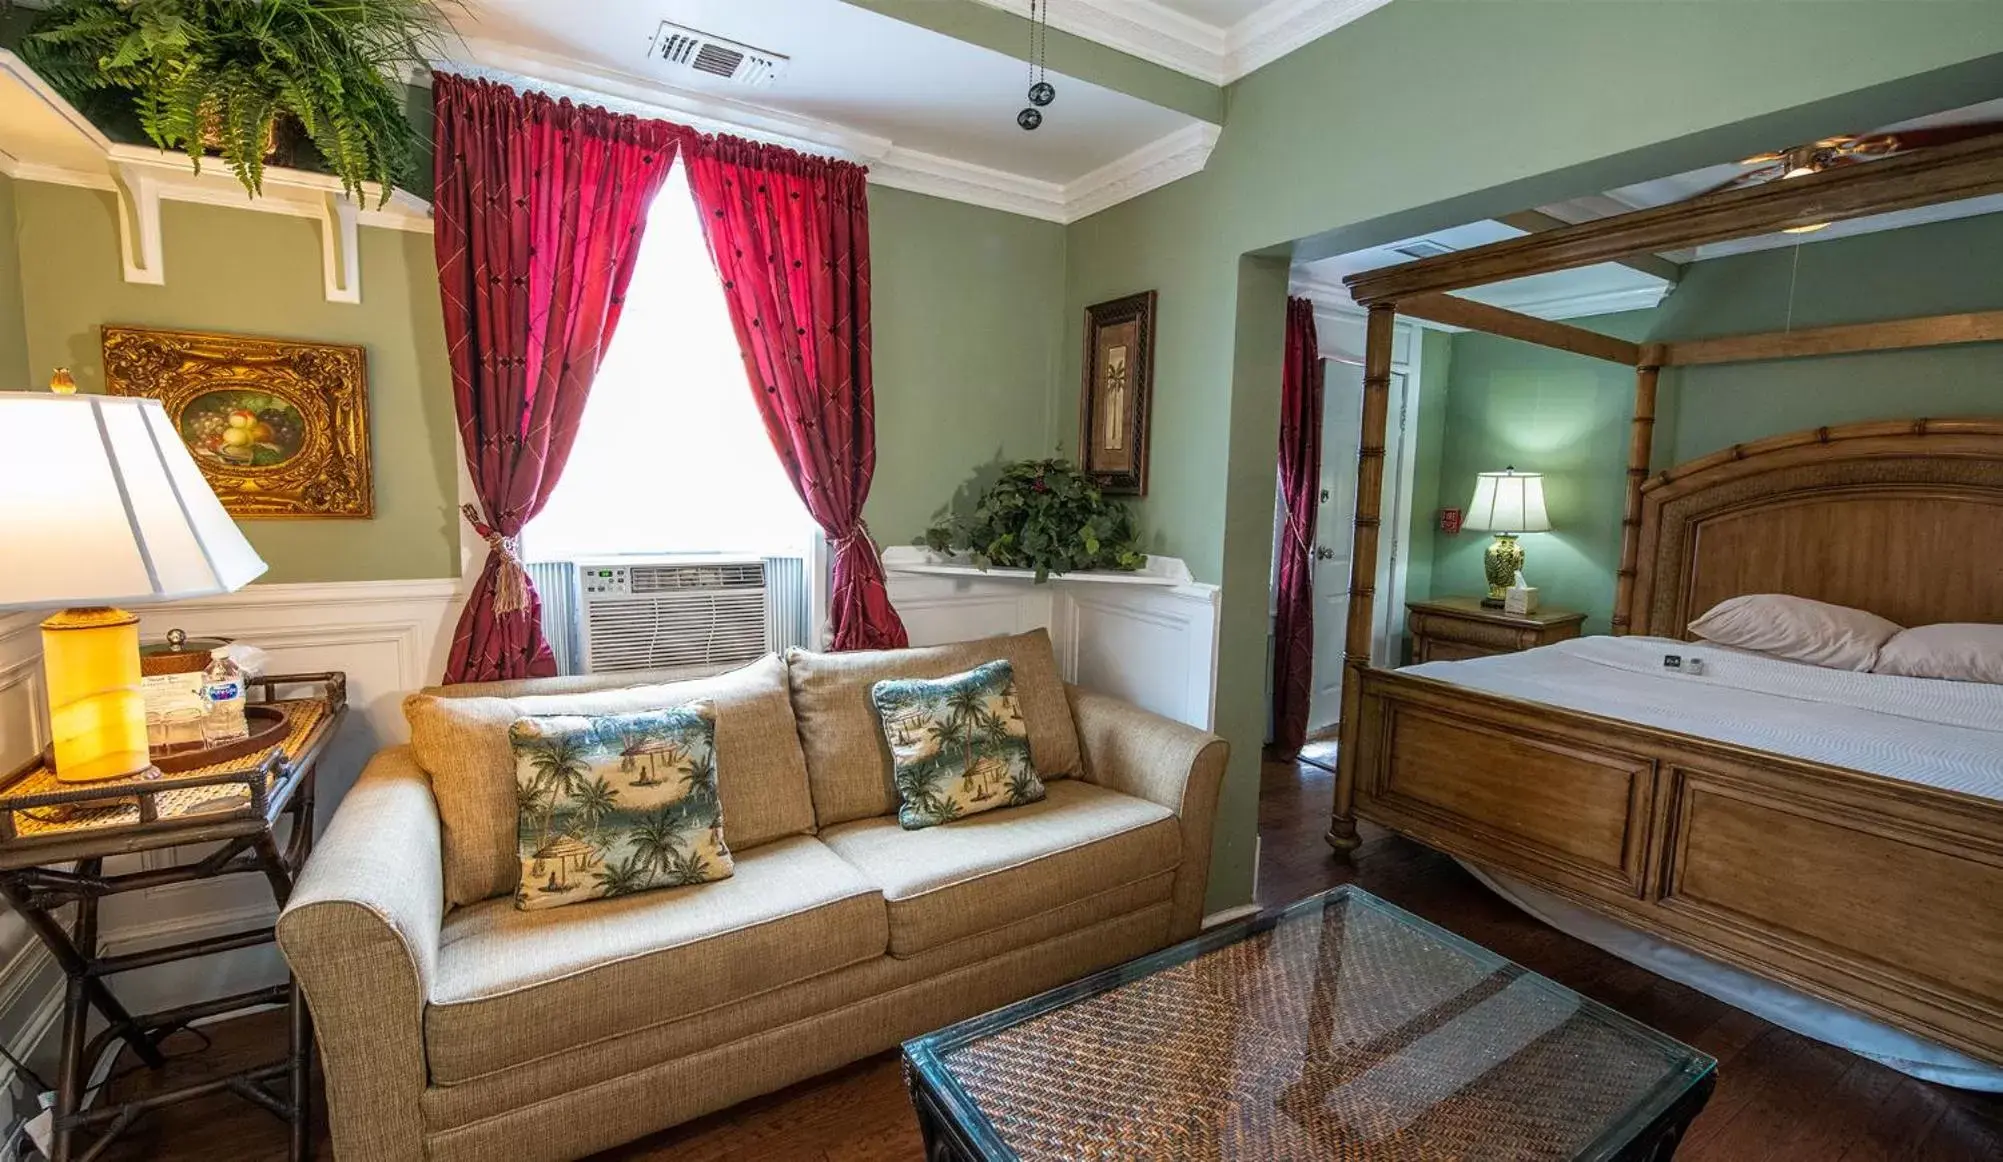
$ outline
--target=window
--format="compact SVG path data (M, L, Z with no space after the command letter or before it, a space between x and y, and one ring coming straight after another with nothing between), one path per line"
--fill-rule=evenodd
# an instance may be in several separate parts
M612 554L701 552L796 553L814 528L778 461L752 397L725 301L681 167L678 163L652 206L622 315L591 392L570 458L547 506L523 531L524 554L529 560L562 560Z

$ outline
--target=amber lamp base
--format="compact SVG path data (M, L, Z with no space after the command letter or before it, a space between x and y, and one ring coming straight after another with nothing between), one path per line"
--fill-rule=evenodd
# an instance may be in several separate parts
M129 612L106 606L70 608L41 622L43 657L53 739L53 768L58 781L95 782L138 774L150 765L138 644L138 618Z

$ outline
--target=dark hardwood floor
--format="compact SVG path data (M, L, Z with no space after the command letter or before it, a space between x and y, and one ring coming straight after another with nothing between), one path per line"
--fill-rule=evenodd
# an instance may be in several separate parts
M1270 906L1350 881L1718 1057L1721 1077L1715 1094L1677 1156L1680 1162L1952 1162L2003 1159L2003 1098L1936 1087L1799 1036L1544 927L1492 895L1445 856L1380 831L1369 831L1353 865L1336 862L1323 841L1333 776L1312 764L1268 763L1263 772L1259 901ZM884 1055L597 1156L598 1162L680 1159L697 1162L917 1160L923 1154L894 1056ZM157 1112L138 1123L106 1158L160 1162L283 1159L285 1132L271 1116L226 1095ZM210 1026L214 1052L170 1065L169 1076L186 1076L219 1065L274 1058L282 1052L282 1014L262 1014ZM127 1093L158 1083L142 1070L113 1087ZM318 1158L330 1158L322 1125ZM185 1034L171 1049L194 1045Z

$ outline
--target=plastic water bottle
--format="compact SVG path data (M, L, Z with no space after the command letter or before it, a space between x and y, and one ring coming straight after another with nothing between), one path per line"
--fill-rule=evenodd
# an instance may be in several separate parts
M202 694L208 708L203 723L203 741L210 745L240 740L249 735L245 710L245 687L241 668L228 657L225 647L212 651L210 664L204 672Z

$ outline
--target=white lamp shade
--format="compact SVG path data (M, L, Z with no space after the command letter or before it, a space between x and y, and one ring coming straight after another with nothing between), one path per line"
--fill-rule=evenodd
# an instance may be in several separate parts
M0 392L0 548L8 557L0 573L0 609L90 605L133 605L229 592L240 588L267 570L211 489L156 399Z
M1480 473L1473 498L1470 503L1462 526L1471 530L1516 533L1548 531L1551 527L1546 511L1541 474L1511 471Z

